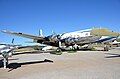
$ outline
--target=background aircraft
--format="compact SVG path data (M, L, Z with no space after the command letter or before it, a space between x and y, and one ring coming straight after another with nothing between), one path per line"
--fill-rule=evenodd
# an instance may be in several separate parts
M13 38L12 40L12 44L0 44L0 53L3 57L3 64L5 69L8 64L8 58L12 56L14 52L13 50L14 50L20 46L22 45L15 45L13 44L14 40Z

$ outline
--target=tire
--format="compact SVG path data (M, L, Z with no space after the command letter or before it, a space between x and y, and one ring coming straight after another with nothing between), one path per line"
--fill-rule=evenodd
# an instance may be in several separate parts
M109 51L109 47L107 46L105 46L104 49L104 51Z

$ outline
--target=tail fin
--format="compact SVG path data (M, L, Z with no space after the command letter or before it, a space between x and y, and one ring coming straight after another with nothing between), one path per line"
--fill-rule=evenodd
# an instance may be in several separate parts
M43 36L43 33L41 28L39 31L39 36Z
M56 33L53 29L52 31L52 35L56 35Z
M13 45L14 43L14 37L11 42Z

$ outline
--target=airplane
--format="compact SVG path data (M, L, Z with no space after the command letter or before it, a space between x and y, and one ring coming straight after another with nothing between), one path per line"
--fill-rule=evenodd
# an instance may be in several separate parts
M7 54L9 55L7 56L11 56L13 52L12 50L14 50L14 49L19 47L20 46L22 45L15 45L14 43L14 39L13 37L11 44L4 43L0 43L0 54L2 54L2 55L6 53Z
M3 59L4 70L5 68L6 70L6 66L8 65L8 58L12 56L14 52L12 51L14 50L19 46L16 45L4 44L0 44L0 54L2 55Z
M116 39L118 37L116 36L107 36L110 34L106 33L108 34L104 34L104 36L100 35L101 34L100 31L103 31L103 29L97 29L98 32L99 30L99 34L97 31L97 35L93 33L95 32L92 32L96 30L93 29L85 29L87 30L83 30L74 32L65 33L61 34L54 34L47 36L43 36L42 34L38 36L27 34L19 32L15 32L6 30L2 30L3 33L5 33L9 34L23 37L33 39L33 43L34 42L47 45L50 47L48 47L47 46L45 50L47 50L47 48L50 49L51 48L50 46L52 46L60 48L58 50L74 49L87 48L89 46L91 45L89 44L96 43L104 43L112 41ZM113 33L115 32L110 33L112 32L106 31L108 32L109 32L109 33L114 35L115 34L120 34L118 33Z
M54 34L44 37L42 34L38 36L27 34L19 32L15 32L4 30L1 31L4 33L5 33L18 36L29 38L34 40L32 41L35 42L42 44L48 45L49 46L44 46L42 49L42 50L47 51L48 49L52 49L53 47L57 47L56 50L56 51L67 50L75 50L83 48L88 48L88 47L92 45L90 44L97 43L104 43L112 41L117 39L117 37L115 36L107 36L95 35L91 35L91 29L87 29L87 30L78 31L74 32L59 34ZM0 51L1 52L3 57L4 57L4 68L6 68L6 66L8 63L8 57L9 57L13 54L13 50L19 47L16 45L5 44L1 44ZM42 33L41 31L40 33Z
M14 48L14 46L4 45L6 44L0 44L0 53L1 55L2 53L3 57L7 55L5 54L9 54L6 56L11 56L13 52L12 51Z

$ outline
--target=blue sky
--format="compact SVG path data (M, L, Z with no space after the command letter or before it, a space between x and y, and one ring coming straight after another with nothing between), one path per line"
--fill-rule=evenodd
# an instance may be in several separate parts
M43 34L46 35L50 35L52 30L57 33L61 33L75 31L89 28L96 27L103 27L108 28L114 31L119 31L120 33L120 0L0 0L0 30L4 29L8 29L14 31L27 33L31 34L38 35L38 30L41 29L43 30ZM15 43L22 43L22 44L29 39L22 38L14 36L10 36L6 34L0 33L0 42L3 42L10 43L12 38L15 38Z

